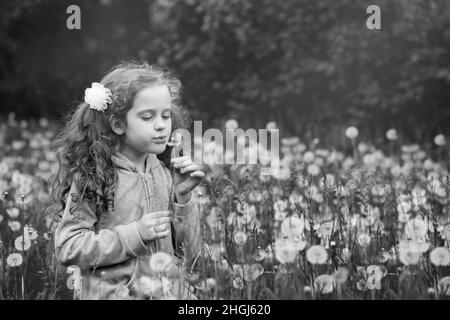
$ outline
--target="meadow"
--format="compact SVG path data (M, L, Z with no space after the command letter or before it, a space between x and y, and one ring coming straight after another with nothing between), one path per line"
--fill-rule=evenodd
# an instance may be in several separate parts
M349 127L341 133L349 147L342 150L323 145L317 138L307 142L300 137L281 137L280 167L270 175L262 175L260 171L268 155L253 144L244 142L241 146L251 152L257 152L262 165L208 165L206 179L192 194L201 213L202 234L204 243L198 259L192 267L175 266L173 258L159 252L148 262L159 274L158 278L138 279L143 297L155 299L178 299L175 288L180 278L189 281L199 299L346 299L364 300L385 299L417 299L448 300L450 296L450 257L449 148L444 135L438 135L431 141L403 143L401 133L391 128L379 141L385 141L382 145L375 145L370 141L362 141L357 127ZM53 248L53 232L57 223L58 208L51 196L51 181L58 168L56 153L50 146L57 129L49 120L20 121L11 116L0 124L0 161L1 299L78 299L80 292L80 272L76 266L65 268L57 264ZM118 288L116 299L128 299L127 288ZM204 156L209 156L212 148L206 144Z

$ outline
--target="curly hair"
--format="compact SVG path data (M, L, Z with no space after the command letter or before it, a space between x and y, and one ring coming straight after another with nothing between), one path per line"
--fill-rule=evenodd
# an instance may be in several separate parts
M126 123L126 114L132 107L135 96L142 89L157 85L167 85L171 96L172 131L181 128L188 128L190 123L188 112L181 104L181 83L168 69L145 63L140 63L132 61L118 63L100 81L105 87L111 90L112 96L112 102L104 112L91 109L88 104L84 102L77 105L75 109L64 118L65 126L58 134L52 146L56 151L59 164L59 169L53 184L53 197L64 208L66 204L66 199L72 183L74 181L78 189L82 191L81 198L87 200L95 209L96 215L98 216L114 207L114 193L117 183L118 176L111 158L113 154L119 150L119 137L111 128L112 119L118 119ZM169 167L171 147L167 146L164 152L156 156Z

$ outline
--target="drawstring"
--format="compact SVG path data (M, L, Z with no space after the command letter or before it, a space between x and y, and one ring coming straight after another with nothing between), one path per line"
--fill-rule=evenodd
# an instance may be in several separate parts
M154 186L155 184L155 177L152 170L151 169L150 173L152 177L152 180Z
M139 174L140 178L140 182L141 182L139 186L139 192L141 193L143 189L145 190L144 182L141 176Z
M139 174L140 179L142 184L144 184L145 194L146 200L149 207L148 210L150 210L152 209L150 203L150 190L146 190L149 188L147 182L145 174ZM152 255L153 253L153 248L156 252L159 251L159 241L157 240L155 240L150 242L150 248ZM152 177L153 185L155 185L155 179L154 175L152 171L150 171L150 173Z
M139 175L140 186L139 184L139 195L144 189L145 198L146 196L145 200L147 201L147 194L146 190L145 185L144 186L145 181L143 181L143 176L142 178L141 174L137 174ZM152 245L150 242L150 247L149 249L146 245L146 250L148 254L153 255L153 250ZM142 213L145 214L145 212Z

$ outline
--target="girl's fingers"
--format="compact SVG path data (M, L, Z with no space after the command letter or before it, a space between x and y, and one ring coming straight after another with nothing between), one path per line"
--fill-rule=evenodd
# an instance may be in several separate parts
M196 177L203 178L205 175L206 174L202 171L195 171L191 173L190 174L191 177Z
M188 156L181 156L183 157L173 158L171 159L171 163L176 164L190 159L190 157Z
M157 237L161 239L167 237L170 233L170 231L168 230L164 230L166 231L159 232L157 233Z
M193 165L190 165L181 169L180 172L180 173L184 174L182 173L198 171L199 167L199 166L195 164L191 164Z
M160 233L165 231L169 229L170 228L169 224L165 223L163 224L161 224L154 227L156 231L156 232Z
M155 219L154 224L157 225L161 225L171 222L171 218L169 217L165 217L161 218Z
M167 211L158 211L147 213L145 216L149 219L154 219L164 217L170 217L171 213L172 212L165 210Z
M179 162L174 164L174 167L177 168L182 168L193 164L193 162L189 159L186 160L181 162Z

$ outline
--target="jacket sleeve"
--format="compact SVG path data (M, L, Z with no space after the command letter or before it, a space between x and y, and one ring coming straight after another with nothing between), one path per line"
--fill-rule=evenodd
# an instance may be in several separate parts
M173 225L175 232L175 242L182 242L186 259L189 266L194 263L200 253L202 244L202 238L200 224L200 213L196 203L192 198L185 204L178 204L175 200L173 193L170 198L173 203L174 216ZM166 166L164 168L170 184L168 185L172 185L172 176Z
M93 229L97 219L95 213L85 200L81 199L80 193L74 181L71 186L64 211L60 222L55 231L55 245L57 257L60 263L66 266L71 265L77 265L83 268L91 268L110 265L120 263L134 257L146 252L147 249L140 236L135 222L125 225L120 225L111 230L109 229L103 229L97 232ZM71 210L72 206L76 208Z
M199 219L200 219L199 211L195 202L191 198L188 203L182 205L175 202L174 205L174 225L176 240L182 241L186 259L189 266L194 263L200 252L202 243L202 239Z

